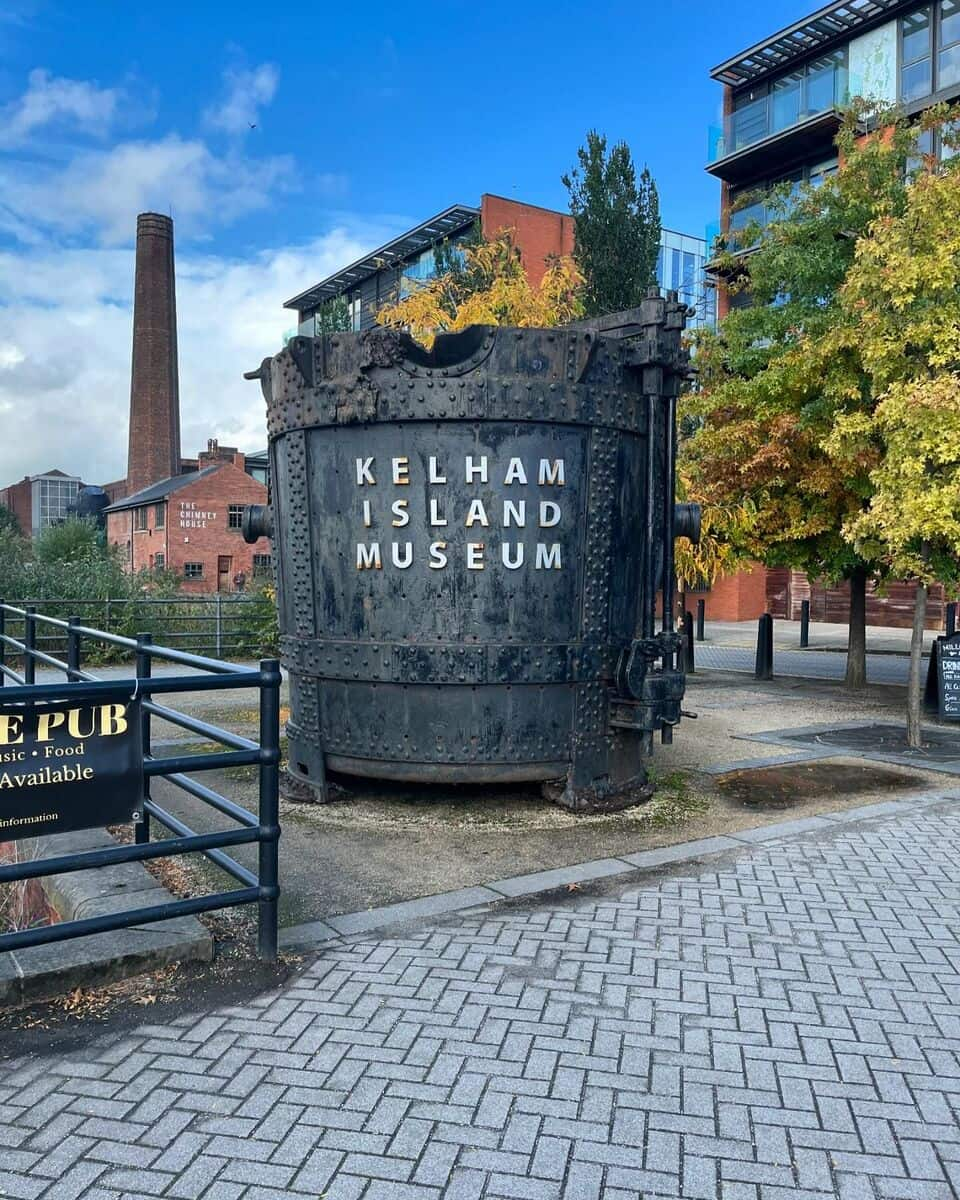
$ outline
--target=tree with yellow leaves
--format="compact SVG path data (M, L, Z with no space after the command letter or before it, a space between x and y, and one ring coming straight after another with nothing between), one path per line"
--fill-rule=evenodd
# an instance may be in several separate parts
M912 747L921 745L920 721L922 644L928 585L933 581L956 582L960 577L960 157L938 165L930 160L908 188L902 212L880 212L859 244L839 298L843 319L810 347L816 360L836 362L857 353L877 402L838 414L824 447L838 465L857 459L872 463L869 475L872 492L860 511L844 520L843 535L859 554L882 562L893 577L916 580L908 708L908 741ZM952 132L941 134L948 146Z
M567 257L552 259L540 283L534 286L530 283L510 234L502 234L494 240L466 244L462 247L463 269L446 272L416 286L410 295L382 308L376 316L380 325L406 328L414 338L429 348L438 333L459 331L476 324L497 326L546 327L561 325L580 318L584 312L579 296L582 277L573 260Z
M750 502L753 519L731 527L736 551L772 566L788 566L850 585L850 615L846 683L853 689L866 683L865 611L867 582L895 577L903 561L878 537L867 537L858 522L869 511L886 463L886 440L877 424L880 402L890 383L877 369L875 339L888 339L887 354L910 356L893 302L906 303L887 276L899 269L886 257L862 293L845 290L851 271L867 269L861 248L889 228L906 238L905 213L917 218L915 184L919 133L935 130L949 147L952 112L931 109L918 128L901 113L849 111L838 139L839 168L817 186L782 187L764 197L767 224L754 223L732 234L737 242L720 248L717 264L730 278L732 291L749 289L753 304L732 310L717 329L697 334L698 388L683 401L682 416L691 431L681 444L680 469L705 501L722 509ZM940 249L933 242L924 261L932 287L946 266L932 263ZM907 306L917 320L924 301L911 300ZM881 131L864 138L864 122ZM855 427L869 431L860 438L852 437ZM877 306L873 325L863 323Z

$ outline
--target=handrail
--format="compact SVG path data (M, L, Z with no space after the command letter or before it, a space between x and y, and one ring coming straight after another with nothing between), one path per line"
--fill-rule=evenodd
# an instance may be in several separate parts
M258 952L266 959L276 958L278 937L279 727L281 671L277 660L262 660L257 669L154 644L147 633L133 639L83 625L74 614L66 620L0 601L0 706L40 701L91 699L129 687L131 699L139 696L143 739L143 793L139 812L134 814L134 842L27 862L0 865L0 884L58 874L198 852L243 885L242 889L1 935L0 952L166 919L171 915L203 912L252 902L258 905ZM257 688L260 695L260 730L257 742L151 700L158 694ZM195 833L184 820L158 805L150 796L150 780L164 776L174 786L235 822L240 827L212 833ZM256 814L190 777L193 773L240 765L255 765L259 772L259 802ZM129 648L136 656L135 676L119 680L101 679L81 667L83 645L92 641ZM200 735L226 748L223 752L156 756L151 749L151 720L162 720ZM62 631L68 643L65 660L37 648L37 629L51 627ZM224 852L229 847L254 843L259 847L256 874ZM35 683L36 663L64 673L64 681ZM190 667L191 673L152 675L154 660ZM150 841L151 818L175 836ZM10 650L24 661L22 675L4 660ZM10 635L8 619L24 622L22 640Z

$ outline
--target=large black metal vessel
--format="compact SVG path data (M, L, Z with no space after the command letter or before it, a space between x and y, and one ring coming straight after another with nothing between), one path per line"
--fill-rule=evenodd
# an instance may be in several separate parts
M678 516L674 505L675 406L689 360L680 343L686 308L653 292L632 315L632 337L606 334L602 322L549 330L477 327L438 338L430 353L396 330L295 339L257 371L268 404L273 510L247 510L246 537L273 536L283 657L291 679L290 775L325 798L327 771L423 782L554 781L554 797L577 809L633 802L645 795L644 761L657 730L669 742L685 689L673 619L674 531L694 534L699 515L688 505Z

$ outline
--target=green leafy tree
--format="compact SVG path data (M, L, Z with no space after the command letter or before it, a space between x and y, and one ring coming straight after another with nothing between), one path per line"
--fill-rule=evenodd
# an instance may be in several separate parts
M0 532L4 532L8 531L13 533L22 535L20 524L14 513L4 505L0 504Z
M315 331L317 335L348 331L350 327L350 316L348 302L343 296L338 296L326 301L320 306L316 313L315 324Z
M95 521L79 517L73 517L45 528L34 541L34 554L36 561L45 564L65 564L78 562L91 557L103 557L103 550L98 528Z
M681 470L707 502L723 507L748 502L753 519L732 529L738 552L769 565L802 569L812 577L851 583L846 683L856 689L866 682L865 601L868 580L890 577L892 559L870 540L851 538L846 533L871 503L880 455L878 445L844 442L848 455L826 449L838 422L852 414L873 414L879 398L874 375L855 337L827 352L832 332L850 325L841 292L861 241L879 220L900 218L907 209L918 131L894 113L873 115L883 135L861 136L865 111L849 112L838 139L841 167L818 187L807 185L795 193L784 188L764 198L771 220L763 229L755 223L737 232L738 246L720 247L720 267L728 273L733 291L749 288L753 305L733 310L716 330L697 334L698 390L684 400L684 416L692 434L683 441ZM948 116L939 110L926 121L944 123Z
M656 268L661 232L658 190L646 166L638 178L629 147L622 141L607 151L607 138L595 131L588 132L585 146L578 150L579 166L561 178L570 195L570 209L575 219L575 259L584 278L583 299L586 316L602 315L638 306L650 286L656 284Z

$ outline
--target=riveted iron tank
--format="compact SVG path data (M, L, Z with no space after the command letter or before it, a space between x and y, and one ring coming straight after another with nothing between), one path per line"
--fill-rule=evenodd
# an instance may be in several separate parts
M295 339L257 371L268 404L272 508L247 510L246 537L273 536L283 661L290 674L289 770L292 781L324 800L328 770L373 778L426 782L545 781L553 798L573 808L614 807L648 796L644 764L656 732L671 741L684 690L680 638L673 628L674 531L696 534L698 511L674 504L675 405L689 360L680 343L686 308L654 292L631 315L631 337L605 332L603 321L549 330L477 327L438 339L429 353L401 332L386 329Z

